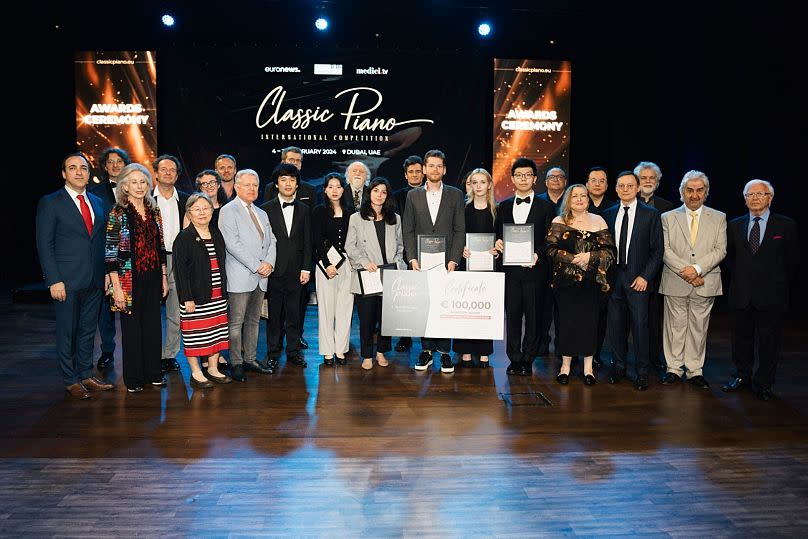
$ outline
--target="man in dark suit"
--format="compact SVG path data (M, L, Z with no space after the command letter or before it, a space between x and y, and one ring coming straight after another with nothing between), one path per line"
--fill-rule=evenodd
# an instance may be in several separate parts
M549 353L550 335L550 328L554 321L556 325L554 329L554 342L557 343L558 337L558 310L552 290L548 287L545 292L541 313L538 356L545 356ZM567 174L561 167L552 167L547 172L545 178L546 191L538 195L537 198L551 204L553 209L553 216L557 215L567 184Z
M397 208L397 212L402 217L406 206L406 201L408 193L412 190L422 186L424 177L423 170L423 161L421 157L416 155L411 155L403 162L404 174L407 185L394 193ZM411 337L405 336L400 338L395 347L396 352L402 352L407 351L411 348L412 342ZM404 260L410 260L405 251L404 256Z
M613 288L608 307L609 341L614 354L614 359L608 381L612 385L625 376L629 325L632 333L636 365L635 387L639 390L647 390L649 382L648 376L650 365L648 342L648 299L661 265L664 248L660 214L657 210L639 202L637 197L639 190L639 181L632 172L626 171L617 176L616 187L619 203L605 211L603 217L618 244L618 260L611 280Z
M496 245L500 252L503 248L502 238L505 224L533 224L534 240L534 264L528 267L514 266L505 266L505 305L507 334L506 341L507 345L506 352L510 361L506 373L527 376L531 375L533 359L538 353L539 339L538 330L549 268L544 253L545 240L549 226L554 216L552 205L534 194L533 188L537 177L537 167L532 159L520 158L512 164L511 177L516 195L501 202L498 209L495 225L498 240ZM522 330L524 321L524 335Z
M589 169L587 173L587 180L586 185L589 197L589 206L588 211L597 215L601 215L607 209L615 204L614 200L610 199L606 194L608 187L608 182L607 171L602 167L596 166Z
M116 202L116 195L117 179L124 167L130 164L131 160L127 152L120 148L107 148L100 154L98 164L102 171L101 176L101 181L89 188L90 193L101 198L105 210L104 221L105 223L109 212ZM116 333L115 316L108 302L103 301L99 311L98 327L101 338L101 354L97 363L98 369L104 369L112 365L114 361L115 339Z
M348 183L348 187L343 194L343 199L350 214L359 211L362 202L367 195L367 189L370 179L370 171L366 164L359 161L354 161L348 165L345 172L345 176Z
M648 318L649 322L649 355L652 367L657 370L661 379L666 376L667 365L663 352L663 334L664 298L659 292L661 277L660 271L653 284L653 290L649 296ZM648 205L655 208L662 214L675 209L678 205L655 194L658 189L662 175L660 167L652 162L640 162L634 169L634 174L639 178L640 184L639 200Z
M274 269L268 280L269 317L267 327L268 366L274 370L277 366L277 361L282 349L282 332L285 327L287 363L307 367L301 351L300 340L300 295L304 285L309 282L312 259L312 242L309 207L297 200L295 195L298 186L299 170L293 164L281 163L272 171L272 180L277 185L278 196L260 206L267 214L277 242L277 255Z
M402 233L406 252L412 269L421 271L417 258L418 248L418 235L437 235L446 237L446 249L445 259L447 271L454 271L460 263L465 243L465 211L464 194L459 189L444 184L442 180L446 173L445 156L441 150L430 150L425 154L424 167L427 180L425 187L411 190L408 195L402 222ZM441 371L445 373L455 372L449 353L451 346L451 338L441 338L437 339L422 337L422 351L415 366L417 371L424 371L432 365L432 351L440 352L441 362Z
M55 303L57 355L66 390L71 396L81 399L89 398L91 392L113 389L111 385L92 376L92 351L99 310L103 298L105 281L104 256L106 213L101 200L87 191L90 167L88 159L80 152L66 156L62 164L64 188L45 196L39 201L36 217L36 237L38 253L46 284Z
M743 193L750 213L730 221L727 232L728 246L727 262L730 273L729 300L732 352L737 374L722 389L729 392L753 385L759 400L768 401L773 397L771 390L779 357L782 321L788 306L790 289L795 280L799 265L800 245L795 221L788 217L771 212L770 207L774 194L774 187L765 180L752 180L745 185ZM759 368L753 373L756 335Z

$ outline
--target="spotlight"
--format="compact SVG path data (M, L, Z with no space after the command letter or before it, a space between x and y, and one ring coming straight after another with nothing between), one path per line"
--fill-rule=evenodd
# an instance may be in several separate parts
M484 23L479 24L478 29L477 29L480 36L481 36L485 37L489 35L492 29L491 25L486 22L482 22Z
M162 23L167 27L171 27L175 24L175 20L173 16L169 14L163 14L161 18Z
M320 31L324 31L328 28L329 24L328 20L322 17L316 19L315 23L315 27Z

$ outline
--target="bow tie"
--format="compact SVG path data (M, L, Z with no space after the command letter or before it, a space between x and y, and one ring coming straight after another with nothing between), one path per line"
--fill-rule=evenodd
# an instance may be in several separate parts
M529 195L528 197L522 198L516 198L516 204L518 205L522 203L525 203L530 204L531 200L531 198Z
M284 209L289 206L293 206L294 205L294 201L290 202L282 202L282 209Z

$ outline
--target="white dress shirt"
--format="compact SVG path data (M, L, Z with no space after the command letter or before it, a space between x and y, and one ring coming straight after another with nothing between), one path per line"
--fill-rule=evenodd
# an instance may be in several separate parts
M517 204L517 199L522 199L526 198L518 195L518 194L514 196L513 213L513 222L516 224L525 224L531 209L535 195L531 190L531 194L527 195L529 201Z
M435 224L439 209L443 190L443 183L441 180L438 190L430 190L425 187L428 207L433 226Z
M625 260L628 261L628 254L630 251L631 240L638 201L636 197L628 206L629 207L628 214L628 228L625 252ZM622 222L626 204L622 201L620 201L615 223L615 240L618 244L618 250L622 226ZM618 253L622 261L623 253Z
M170 198L164 198L157 187L153 194L158 204L162 219L164 240L166 252L170 254L172 252L173 242L180 231L181 227L179 208L179 196L175 187Z

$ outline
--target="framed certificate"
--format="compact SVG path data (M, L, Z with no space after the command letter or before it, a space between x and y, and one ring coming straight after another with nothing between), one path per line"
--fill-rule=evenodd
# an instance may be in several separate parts
M383 274L385 270L396 270L397 267L395 263L391 264L379 265L377 271L371 272L361 268L356 271L359 279L360 289L360 294L364 296L370 296L381 295L383 291Z
M534 224L531 223L527 224L503 224L503 265L510 266L528 265L533 264L534 248Z
M342 265L346 259L345 255L332 246L326 254L326 258L328 259L329 265L334 265L338 270ZM317 259L316 264L320 271L327 277L328 277L326 270L327 266L323 266L322 260Z
M447 237L442 235L418 235L418 250L417 257L421 271L427 271L439 267L445 266L446 261L447 241Z
M469 257L466 261L466 271L494 271L494 257L489 251L494 248L496 237L495 233L466 233L466 245L470 253Z

